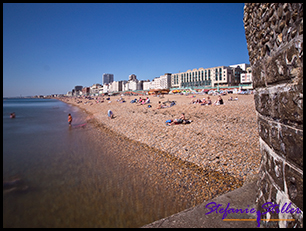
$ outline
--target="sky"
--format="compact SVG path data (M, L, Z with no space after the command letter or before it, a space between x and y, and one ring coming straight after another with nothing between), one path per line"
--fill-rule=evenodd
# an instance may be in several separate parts
M82 3L78 4L48 3L39 4L35 3L3 3L3 97L26 96L57 94L65 94L77 85L88 86L98 83L102 84L102 73L109 73L114 74L114 81L128 80L129 75L135 74L138 80L151 80L167 73L173 73L184 72L190 69L206 68L243 63L249 63L249 59L243 22L243 3L157 3Z

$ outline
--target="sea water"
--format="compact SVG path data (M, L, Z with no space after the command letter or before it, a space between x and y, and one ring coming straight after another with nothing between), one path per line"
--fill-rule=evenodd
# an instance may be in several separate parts
M20 99L3 99L3 180L8 181L19 178L22 185L8 190L3 187L3 227L138 227L187 208L191 206L192 201L184 197L184 193L168 189L169 184L162 184L163 179L169 177L168 173L160 179L156 178L153 166L161 170L162 168L154 162L152 154L144 152L137 144L119 143L100 131L89 122L84 126L77 126L84 124L88 121L88 115L80 109L55 99ZM145 160L141 160L131 163L128 156L134 157L135 152L139 152L138 156L147 156ZM136 166L141 161L148 161L145 173L141 172ZM72 127L68 126L68 116L70 112L73 118ZM181 169L171 170L173 176L181 175ZM171 181L176 181L181 185L183 181L176 177ZM189 183L181 188L186 194ZM9 118L12 111L16 114L16 118ZM166 161L162 160L161 163L165 165Z

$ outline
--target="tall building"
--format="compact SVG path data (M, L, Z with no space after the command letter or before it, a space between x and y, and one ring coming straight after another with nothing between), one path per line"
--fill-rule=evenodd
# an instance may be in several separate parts
M114 75L112 74L108 74L104 73L102 77L102 83L103 85L106 84L112 83L114 80Z

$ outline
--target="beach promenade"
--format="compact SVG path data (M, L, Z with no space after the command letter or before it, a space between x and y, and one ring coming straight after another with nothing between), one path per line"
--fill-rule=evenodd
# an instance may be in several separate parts
M198 99L207 98L208 95L196 95L191 99L192 95L165 95L164 98L149 96L152 107L148 107L148 104L142 105L129 102L135 98L139 99L140 96L124 96L123 98L126 102L122 103L116 101L122 96L110 96L110 100L106 100L102 103L95 100L82 99L70 97L59 99L65 102L79 107L85 110L99 123L105 127L132 140L140 142L157 149L168 153L173 156L192 163L202 168L223 173L227 173L241 181L245 181L247 177L257 173L261 157L259 149L259 143L254 101L253 95L241 95L229 94L222 97L224 101L224 105L216 106L212 105L206 106L202 106L199 104L190 104L191 100ZM170 119L178 119L181 115L181 113L185 113L186 119L193 121L189 124L182 124L167 126L165 122ZM166 108L156 109L159 101L164 102L175 101L176 105ZM109 119L107 113L110 109L114 114L114 119ZM228 101L229 96L235 98L237 95L238 101ZM213 103L217 98L217 96L210 96Z

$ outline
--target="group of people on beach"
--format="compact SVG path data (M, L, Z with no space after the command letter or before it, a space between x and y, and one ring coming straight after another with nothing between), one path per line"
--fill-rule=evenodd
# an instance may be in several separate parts
M175 101L168 101L161 103L161 101L159 101L158 104L158 106L154 109L153 110L165 108L171 107L175 105L176 105ZM169 103L169 105L166 104Z
M136 105L138 106L146 104L149 104L150 102L150 101L149 97L143 98L142 100L141 96L138 101L135 103L139 103Z
M206 105L222 105L224 104L223 100L220 95L219 95L216 101L213 104L209 96L208 95L207 99L203 98L202 100L200 99L192 99L190 102L190 104L200 104L201 106Z
M135 97L135 99L130 101L130 103L136 103L137 105L138 106L146 104L150 104L150 100L149 97L143 98L139 97L138 101Z
M190 103L190 104L194 104L207 105L222 105L225 103L224 102L220 95L219 95L216 101L213 104L209 96L208 95L207 99L203 98L202 100L200 99L192 99ZM166 125L170 126L176 124L187 124L193 122L190 120L186 120L185 115L183 112L180 117L177 119L172 120L168 120L166 121ZM139 106L141 105L150 104L150 100L149 96L145 98L139 97L138 101L137 99L131 100L130 104L131 103L136 103L138 107ZM158 102L158 106L154 109L153 110L165 108L170 107L176 105L175 101L171 101L167 100L169 101L163 103L160 101ZM108 110L107 114L109 119L111 119L115 118L114 115L113 111L109 110ZM70 127L72 122L72 118L71 114L68 114L68 123ZM125 102L125 100L121 97L116 101L119 102ZM238 100L238 98L233 99L231 96L228 100ZM168 106L167 103L171 103ZM103 101L104 103L104 97L103 99L102 103ZM100 102L102 101L96 101L98 102L96 103ZM109 98L106 100L110 100Z

